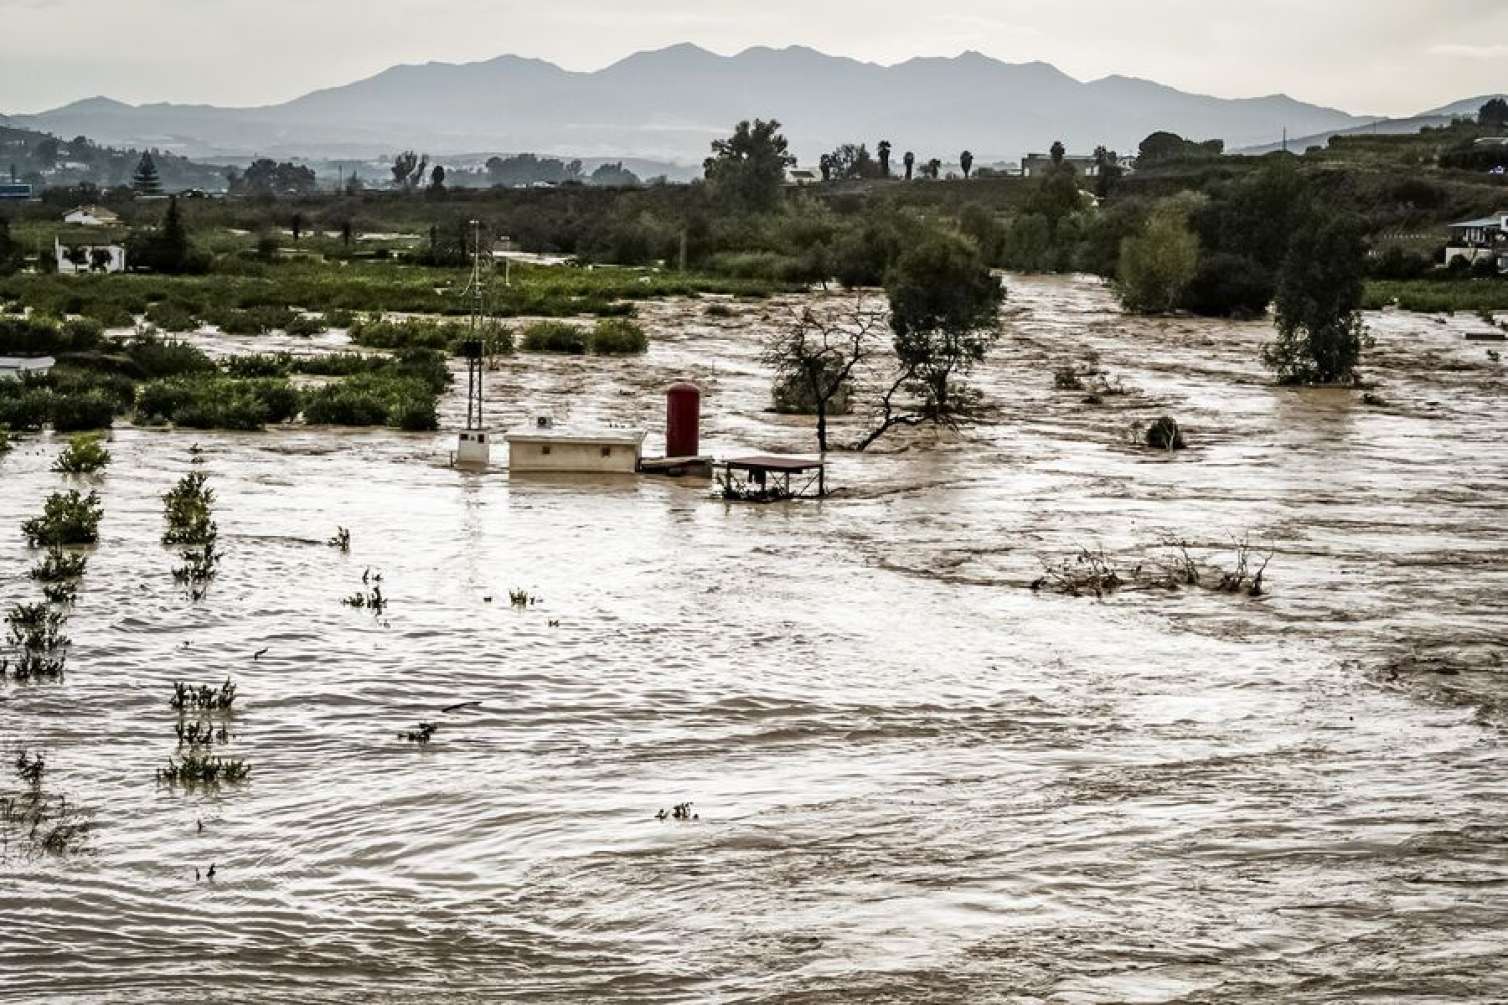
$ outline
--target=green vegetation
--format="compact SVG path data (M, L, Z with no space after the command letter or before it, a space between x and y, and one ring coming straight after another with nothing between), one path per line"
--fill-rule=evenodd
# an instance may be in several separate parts
M343 381L307 392L304 398L303 413L305 421L312 424L350 425L357 426L386 425L407 431L430 431L438 428L436 395L423 379L392 372L357 374Z
M81 434L71 437L68 445L60 452L53 465L53 470L60 473L73 474L81 474L94 472L108 465L111 460L111 455L98 435Z
M1184 292L1196 277L1199 267L1199 248L1197 239L1187 225L1188 205L1177 200L1167 200L1154 210L1139 234L1122 240L1117 289L1124 308L1137 313L1155 314L1170 312L1183 301Z
M637 324L626 319L602 319L595 324L589 337L588 348L592 353L602 355L642 353L648 350L648 338L643 328Z
M200 429L261 430L266 423L286 423L298 415L301 404L300 393L284 378L237 378L215 375L197 375L150 381L139 388L136 401L136 420L143 424L171 423L175 426Z
M1352 381L1362 351L1371 341L1359 313L1363 290L1363 241L1355 220L1338 214L1317 213L1294 235L1283 268L1276 300L1277 339L1263 349L1263 360L1275 371L1279 381L1286 384Z
M21 530L30 547L94 544L98 538L98 528L103 512L97 492L81 495L76 489L63 493L53 493L46 499L42 516L24 520Z
M1446 313L1487 310L1492 311L1508 311L1508 280L1492 280L1467 282L1433 279L1373 280L1366 283L1360 305L1363 309L1374 310L1396 303L1403 310L1426 313Z
M169 492L164 494L164 516L167 527L162 537L162 543L167 546L186 545L205 546L217 540L217 527L212 518L214 491L206 486L207 476L201 472L193 472L183 477Z
M588 339L586 330L578 325L565 322L539 321L525 326L522 333L521 346L525 351L580 355L587 353Z

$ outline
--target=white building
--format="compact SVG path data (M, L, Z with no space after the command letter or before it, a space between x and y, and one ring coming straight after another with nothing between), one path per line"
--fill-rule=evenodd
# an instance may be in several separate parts
M1495 259L1499 272L1508 272L1508 211L1501 210L1487 217L1451 224L1448 229L1450 234L1445 253L1445 263L1448 267L1457 257L1474 264L1481 259Z
M820 183L821 178L819 173L810 169L793 168L786 171L785 181L787 185L802 186Z
M65 245L55 236L55 249L56 269L59 274L110 273L125 272L126 256L124 247L120 245Z
M645 431L640 429L609 427L589 427L567 428L558 427L547 417L539 417L533 423L508 430L503 437L509 445L509 472L631 474L638 470Z
M117 214L105 208L92 205L87 205L74 208L65 214L63 218L64 223L86 226L106 226L118 224L121 220Z
M19 380L29 375L44 376L50 371L55 362L54 357L30 357L0 356L0 380Z

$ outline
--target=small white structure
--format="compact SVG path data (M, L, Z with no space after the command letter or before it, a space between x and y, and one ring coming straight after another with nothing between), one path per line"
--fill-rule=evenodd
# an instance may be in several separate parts
M461 431L458 436L457 450L454 457L454 465L471 468L487 468L490 462L490 433L485 430L476 429Z
M549 417L540 416L533 423L508 430L504 436L509 448L509 467L511 472L558 473L613 473L632 474L638 470L645 431L641 429L610 427L557 428Z
M105 226L114 225L120 223L120 217L115 213L105 208L92 205L87 205L73 208L63 216L64 223L86 226Z
M815 184L821 181L820 173L809 169L794 168L786 170L785 184L796 186L803 186Z
M0 380L20 380L29 375L44 376L50 371L55 362L54 357L28 357L0 356Z
M55 235L55 254L57 273L62 274L103 273L125 272L126 256L124 247L119 245L64 245Z

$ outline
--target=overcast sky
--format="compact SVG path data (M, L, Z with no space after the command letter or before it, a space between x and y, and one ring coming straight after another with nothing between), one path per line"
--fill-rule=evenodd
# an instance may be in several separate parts
M35 112L98 93L133 103L164 101L246 105L280 102L320 87L350 82L397 63L481 60L505 53L539 57L579 71L599 68L634 51L688 41L725 54L755 45L798 44L881 63L972 49L1009 61L1044 60L1083 80L1116 73L1153 79L1186 90L1231 97L1279 93L1361 114L1409 114L1465 97L1508 90L1508 0L1004 0L496 0L0 0L0 112Z

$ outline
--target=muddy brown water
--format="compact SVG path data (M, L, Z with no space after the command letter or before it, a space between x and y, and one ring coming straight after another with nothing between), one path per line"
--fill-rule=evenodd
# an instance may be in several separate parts
M473 1001L1447 1001L1508 999L1508 803L1503 638L1508 622L1508 429L1504 369L1462 335L1481 321L1373 314L1375 407L1349 391L1273 389L1255 356L1268 325L1122 318L1096 281L1011 277L1005 339L976 379L987 411L967 430L901 436L831 464L839 495L822 504L727 505L697 482L466 475L444 465L453 436L302 428L232 434L115 429L108 474L71 480L48 471L58 440L30 437L0 463L0 600L33 599L18 523L68 481L98 486L107 515L68 631L74 642L64 683L0 687L0 744L47 751L50 781L94 821L84 854L62 859L10 853L0 868L0 999L409 1000L431 991ZM546 409L559 418L646 422L658 450L663 384L690 375L705 386L703 444L714 453L812 449L809 422L770 414L758 337L792 302L735 303L735 318L705 318L702 300L642 305L655 344L645 360L512 358L490 377L498 426ZM1168 560L1171 535L1209 565L1229 564L1232 536L1273 551L1263 598L1131 588L1100 602L1031 592L1044 563L1091 545L1127 570ZM175 749L170 682L230 676L240 684L229 749L254 766L246 784L197 793L159 785L152 774ZM225 559L207 598L191 603L170 578L159 494L195 468L210 474ZM1053 387L1051 370L1091 354L1130 390L1094 406ZM1133 447L1128 425L1174 414L1192 445L1174 456ZM381 618L339 603L378 570L392 604ZM423 720L440 726L423 749L396 738ZM699 819L659 821L656 811L687 800ZM352 530L348 556L321 544L339 524ZM201 336L214 351L279 344ZM517 586L542 598L524 611L506 601ZM450 425L465 414L456 390L444 404Z

